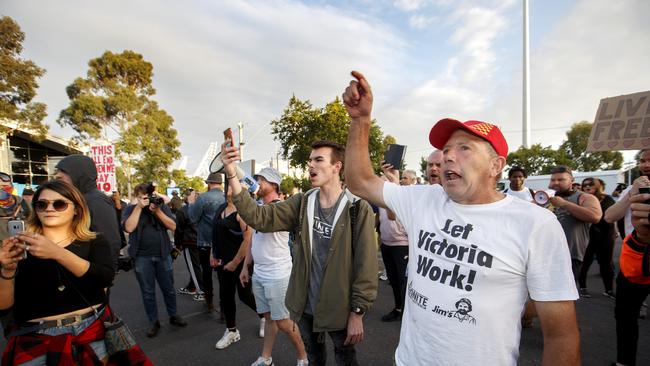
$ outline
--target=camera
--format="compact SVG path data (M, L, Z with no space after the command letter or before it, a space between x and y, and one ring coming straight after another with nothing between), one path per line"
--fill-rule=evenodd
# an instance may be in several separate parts
M149 203L157 206L161 206L164 204L164 200L160 197L154 194L154 192L156 188L156 184L153 182L149 182L148 184L147 182L146 192L148 196Z

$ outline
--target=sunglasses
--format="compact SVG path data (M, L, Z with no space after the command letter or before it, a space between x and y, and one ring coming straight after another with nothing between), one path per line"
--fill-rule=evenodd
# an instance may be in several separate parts
M4 173L0 173L0 180L2 180L4 182L11 182L11 178L8 174Z
M68 207L68 205L73 203L60 199L51 201L49 200L39 200L34 203L34 208L36 212L45 212L51 203L54 210L60 212L65 211Z

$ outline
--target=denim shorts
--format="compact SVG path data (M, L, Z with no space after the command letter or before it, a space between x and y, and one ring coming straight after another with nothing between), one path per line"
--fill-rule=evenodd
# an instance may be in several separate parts
M274 280L261 279L253 274L252 281L252 291L255 297L257 312L260 314L268 313L270 312L272 320L281 320L289 318L289 312L285 304L285 299L290 276L282 279L272 279Z
M82 320L79 323L67 326L53 327L48 328L37 331L36 333L45 335L54 336L65 334L71 334L75 337L81 333L96 320L100 317L104 310L103 309L97 313L99 315L94 315ZM100 361L108 357L104 341L103 339L89 343L89 345L93 350ZM37 366L46 365L46 355L42 355L24 363L19 364L22 366Z

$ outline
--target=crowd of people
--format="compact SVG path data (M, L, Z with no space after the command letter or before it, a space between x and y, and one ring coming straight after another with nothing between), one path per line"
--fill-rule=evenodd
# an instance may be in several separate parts
M516 366L521 330L538 317L544 336L543 364L578 365L581 359L575 300L591 297L586 276L596 258L607 297L615 301L617 365L636 365L638 318L644 316L644 302L650 290L650 195L641 189L650 186L650 149L642 149L637 156L640 177L614 197L605 193L605 182L593 176L576 183L571 168L559 165L552 170L546 201L525 185L527 171L519 166L508 168L509 187L500 192L496 188L507 163L508 145L499 128L488 122L441 119L430 129L429 140L434 149L428 157L424 185L413 170L399 171L384 163L378 176L373 170L367 148L374 94L362 74L355 72L342 98L351 119L347 147L331 141L314 141L307 163L312 189L285 197L280 191L281 176L277 170L265 167L253 176L257 186L253 193L238 173L239 149L229 140L221 146L223 169L206 177L207 192L190 191L166 197L152 183L137 184L129 203L115 193L109 198L95 187L97 173L91 158L79 154L64 158L57 166L56 178L19 197L14 195L10 175L0 172L0 307L7 344L2 365L152 364L110 307L110 290L124 251L131 258L149 325L145 336L156 337L161 329L155 283L160 288L170 324L179 328L189 325L177 309L177 294L187 294L204 303L207 311L219 310L226 327L214 347L222 351L242 339L236 323L237 298L259 318L261 351L252 366L273 365L273 346L279 333L288 337L295 352L297 365L326 365L327 357L326 337L332 342L336 365L359 365L355 345L364 340L364 315L371 309L378 291L378 255L380 251L393 296L394 307L381 321L401 321L401 333L393 362L397 365L491 364ZM174 288L173 259L182 254L190 276L186 285ZM622 249L618 271L614 267L615 223L621 220ZM124 341L117 345L112 334L118 328ZM19 232L10 232L14 222L26 222ZM218 292L212 280L217 272Z

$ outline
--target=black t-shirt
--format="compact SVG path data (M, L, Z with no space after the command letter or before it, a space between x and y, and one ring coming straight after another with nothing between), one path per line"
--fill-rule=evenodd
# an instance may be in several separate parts
M243 239L243 234L239 223L236 218L238 213L234 211L224 218L220 217L215 220L213 247L215 247L213 251L215 258L220 259L225 263L223 264L230 262L235 256L239 250ZM220 216L225 212L224 210Z
M604 214L608 208L615 204L614 199L609 195L605 195L603 199L600 202L600 204L603 215L598 223L591 225L590 230L590 238L603 239L609 239L614 236L614 223L607 223L604 219Z
M140 239L136 255L144 257L162 256L162 250L161 245L162 239L162 235L167 235L167 229L155 216L147 207L141 211L138 225L140 229L139 237Z
M111 251L111 246L101 235L95 239L87 242L76 241L64 248L90 262L90 267L84 275L77 277L56 261L51 259L40 259L30 255L19 263L15 281L14 300L13 310L16 321L20 324L32 319L62 314L89 307L89 306L106 302L105 288L111 285L114 275Z

